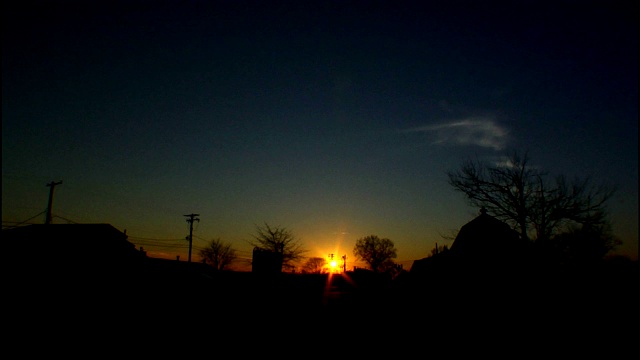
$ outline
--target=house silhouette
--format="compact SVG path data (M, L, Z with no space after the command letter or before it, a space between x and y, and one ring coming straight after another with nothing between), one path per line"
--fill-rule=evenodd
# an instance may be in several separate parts
M51 279L50 283L57 282L68 283L85 279L93 279L97 281L101 279L122 278L129 276L142 265L146 257L144 252L136 249L135 245L127 240L127 235L109 224L101 223L92 224L37 224L1 230L5 261L9 266L13 279Z

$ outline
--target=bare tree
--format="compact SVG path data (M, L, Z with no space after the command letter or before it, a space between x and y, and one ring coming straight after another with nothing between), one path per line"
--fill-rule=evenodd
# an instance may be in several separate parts
M264 226L260 226L256 225L256 234L252 235L253 239L250 243L253 247L265 251L267 251L282 255L282 263L284 267L291 267L295 263L302 259L307 251L300 242L289 229L282 227L272 227L265 222Z
M326 259L319 257L312 257L308 259L307 260L303 267L303 271L309 273L322 273L327 263Z
M384 272L394 270L395 266L393 259L397 257L397 250L396 250L393 242L387 238L380 238L375 235L370 235L357 240L353 251L354 255L368 264L373 272Z
M229 243L228 245L218 238L212 239L207 247L200 250L199 253L202 258L204 262L212 266L217 270L224 270L225 267L237 259L236 252Z
M491 165L478 161L465 161L459 170L447 172L450 185L465 195L471 206L484 207L497 218L509 224L518 231L522 238L528 240L532 238L537 241L546 241L559 232L566 230L570 224L579 224L593 226L607 224L607 214L604 204L615 194L615 189L604 186L592 187L588 178L583 180L577 178L568 184L564 176L559 176L552 182L547 179L548 173L530 166L527 154L521 156L515 151L505 164Z

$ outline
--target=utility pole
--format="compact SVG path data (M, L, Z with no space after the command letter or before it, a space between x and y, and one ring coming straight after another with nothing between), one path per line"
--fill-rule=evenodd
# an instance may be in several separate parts
M343 262L343 272L347 273L346 272L346 261L347 257L346 254L342 256Z
M56 182L52 181L45 186L50 187L49 194L47 211L46 215L45 224L51 224L52 220L52 213L53 195L55 186L58 185L62 184L62 180L58 182Z
M330 258L329 263L329 272L331 273L335 272L335 269L336 263L333 261L334 255L335 254L331 253L327 255Z
M199 223L200 219L195 217L200 215L198 214L192 214L194 213L187 215L183 215L189 218L186 220L190 225L190 230L188 238L189 242L188 260L189 264L191 261L192 243L193 223L194 221L198 221Z

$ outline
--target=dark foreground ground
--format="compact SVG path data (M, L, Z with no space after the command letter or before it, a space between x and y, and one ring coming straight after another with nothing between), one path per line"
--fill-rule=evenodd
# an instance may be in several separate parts
M628 266L585 272L570 271L522 274L502 272L463 271L417 277L405 272L393 280L367 272L348 272L344 274L259 274L247 272L218 272L205 270L198 264L149 262L143 266L126 267L108 271L73 266L58 268L28 267L10 273L4 287L6 326L22 336L58 336L83 337L107 331L132 341L141 336L155 335L156 342L188 336L209 336L217 341L230 336L243 338L281 340L305 334L309 336L369 334L372 338L367 346L387 346L391 338L423 338L412 342L410 346L422 348L427 340L473 337L490 341L517 343L524 341L531 347L534 342L565 344L573 342L601 347L613 341L617 344L611 351L625 350L638 341L638 262Z

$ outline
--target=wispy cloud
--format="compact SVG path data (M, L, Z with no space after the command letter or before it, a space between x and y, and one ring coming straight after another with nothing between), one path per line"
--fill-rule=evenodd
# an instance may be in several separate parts
M496 123L492 118L484 117L470 117L472 118L460 119L435 125L430 125L417 127L406 130L408 132L418 132L427 134L433 137L433 144L448 145L448 144L461 145L472 145L501 150L504 148L508 140L508 131L503 127Z
M496 167L511 168L518 168L522 166L521 164L515 164L510 156L500 156L493 161L493 163ZM526 167L529 169L539 169L541 168L537 165L532 164L529 162L527 162Z
M494 161L494 165L497 167L510 168L515 168L516 164L513 163L512 159L506 156L503 156L498 158Z

